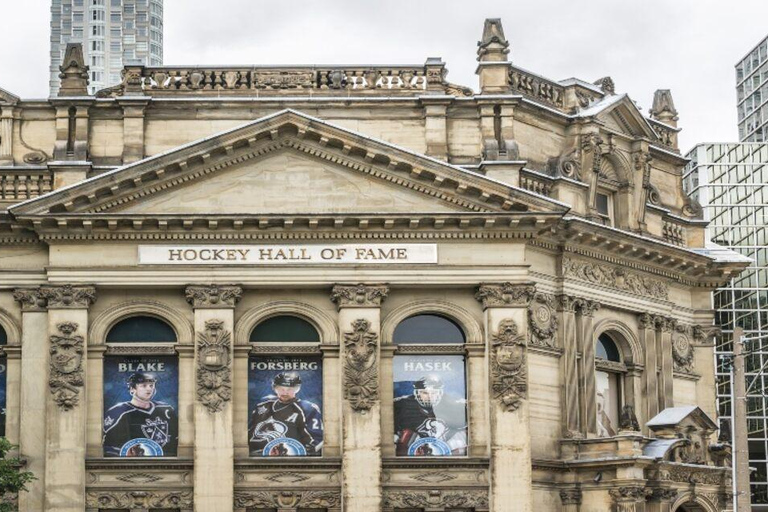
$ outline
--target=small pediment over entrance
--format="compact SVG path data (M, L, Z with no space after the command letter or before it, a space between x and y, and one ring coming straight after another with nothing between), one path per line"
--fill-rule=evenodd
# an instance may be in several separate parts
M579 113L579 117L594 117L608 128L616 132L623 133L632 137L643 137L654 141L658 138L656 133L634 103L626 94L607 97L594 104Z

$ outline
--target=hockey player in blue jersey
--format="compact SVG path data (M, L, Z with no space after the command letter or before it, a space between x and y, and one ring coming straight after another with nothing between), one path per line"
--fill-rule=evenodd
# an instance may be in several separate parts
M176 456L178 444L178 416L172 406L166 403L152 400L156 392L157 381L153 374L135 373L129 377L127 382L131 400L117 404L109 409L105 414L103 430L103 447L105 456L128 457L155 456Z
M276 375L272 382L273 395L264 397L251 414L249 424L249 448L251 456L318 456L322 455L323 435L322 413L317 404L297 397L301 387L301 378L297 372L283 372Z

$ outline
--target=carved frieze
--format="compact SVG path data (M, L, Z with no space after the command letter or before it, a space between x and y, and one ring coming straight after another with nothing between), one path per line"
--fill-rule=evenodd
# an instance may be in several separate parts
M659 501L674 502L678 495L678 489L662 488L654 488L650 489L650 493L647 497L648 501Z
M481 490L468 489L468 490L447 491L437 490L384 490L383 507L387 509L409 509L413 508L434 509L446 509L459 508L479 510L487 510L489 506L489 499L487 491Z
M564 489L560 490L560 495L561 501L563 505L581 505L582 501L582 493L581 489L577 488L572 488L570 489Z
M94 287L86 286L79 286L63 285L65 286L43 287L40 289L40 293L47 303L48 308L53 309L62 309L66 308L77 309L86 309L96 302L96 291Z
M528 310L529 329L530 337L530 345L552 348L556 346L556 334L558 326L558 322L555 305L556 304L555 297L551 295L542 293L535 293Z
M359 284L355 285L338 285L334 286L331 294L331 300L337 304L338 308L351 307L358 307L375 308L380 307L382 302L388 296L389 288L385 285L372 285Z
M40 288L33 288L31 289L16 289L13 293L14 300L20 303L22 311L26 312L33 311L45 311L47 306L47 301L41 292Z
M261 71L254 73L253 87L259 89L310 89L314 87L315 83L315 77L313 72L297 71Z
M518 328L514 321L509 318L500 322L497 332L492 334L492 342L490 358L491 372L491 385L494 396L501 404L504 409L511 412L517 410L527 397L527 364L526 341L524 336L519 335Z
M608 287L646 297L667 300L669 295L669 289L668 285L658 280L642 276L626 269L564 257L562 265L564 277L571 277L594 284Z
M475 295L475 298L482 303L484 309L491 307L499 307L518 306L527 307L534 295L535 291L535 286L531 284L508 283L508 282L499 284L482 284Z
M85 349L85 341L83 336L75 334L78 328L78 324L73 322L63 322L56 325L60 334L50 336L50 369L49 386L55 403L63 410L71 410L80 403L80 391L84 384L83 360Z
M528 74L512 67L509 72L509 84L512 90L554 106L558 108L562 108L564 104L564 91L563 87L533 75Z
M152 509L193 509L193 491L154 491L138 490L125 492L119 491L86 492L86 507L99 510Z
M370 322L365 319L357 319L352 324L352 330L344 333L344 388L345 396L354 410L359 411L370 410L379 397L378 344L378 334L372 331Z
M195 308L200 309L204 308L213 309L221 309L234 308L239 301L242 295L242 288L237 286L221 286L213 285L211 286L188 286L186 289L186 300Z
M231 332L225 329L223 320L210 320L205 323L205 331L197 333L197 393L198 399L212 414L223 410L227 402L231 400L232 393L231 370Z
M318 509L339 508L341 503L341 494L339 490L274 491L253 491L237 490L234 495L234 507L238 509L264 508L269 509Z
M653 491L643 486L622 486L617 488L609 489L609 494L616 504L628 503L644 503L646 499Z
M660 481L669 481L687 484L697 484L718 486L721 485L726 485L730 483L730 469L702 466L697 467L687 464L666 464L653 476Z

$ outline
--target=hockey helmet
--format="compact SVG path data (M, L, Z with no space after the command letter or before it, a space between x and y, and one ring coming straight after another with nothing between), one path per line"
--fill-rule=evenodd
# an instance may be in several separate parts
M413 383L414 391L413 390L414 396L420 405L424 407L431 407L436 405L441 401L444 391L444 385L440 377L433 375L429 375L419 379Z

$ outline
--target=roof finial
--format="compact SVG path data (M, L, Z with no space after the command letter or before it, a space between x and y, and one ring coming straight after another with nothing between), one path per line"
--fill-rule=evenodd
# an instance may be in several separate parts
M652 108L649 113L653 119L671 126L677 127L678 113L674 105L670 89L660 89L655 91L654 95Z
M594 82L594 84L598 86L606 95L610 96L615 94L615 84L613 80L610 76L606 76Z
M509 43L505 37L501 21L499 18L490 18L485 20L484 25L482 40L478 42L478 61L484 62L493 61L506 61L509 53Z
M88 66L85 65L81 43L68 43L63 61L60 67L61 72L59 76L61 83L58 96L84 96L88 94L87 88L89 81Z

